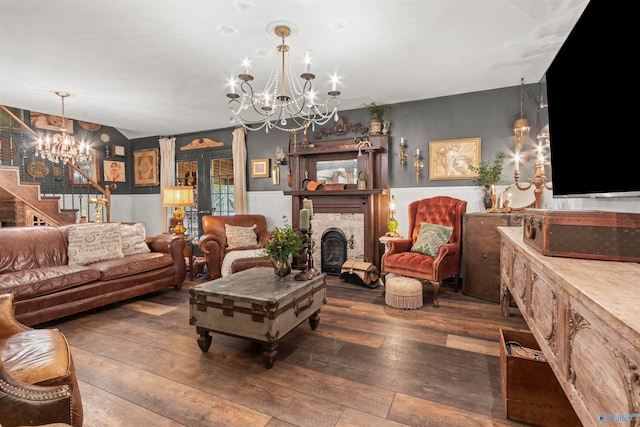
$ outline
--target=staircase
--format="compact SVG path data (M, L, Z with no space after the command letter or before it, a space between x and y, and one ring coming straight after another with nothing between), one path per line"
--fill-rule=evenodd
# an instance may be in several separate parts
M60 209L60 197L42 197L40 191L40 184L36 182L20 183L20 167L10 166L0 166L0 220L3 225L16 226L50 225L55 226L76 223L76 210L66 209Z

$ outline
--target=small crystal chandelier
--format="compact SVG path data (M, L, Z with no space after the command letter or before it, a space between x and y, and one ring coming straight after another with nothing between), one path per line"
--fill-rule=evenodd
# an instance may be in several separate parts
M35 154L54 163L59 163L60 161L74 163L77 161L83 162L88 160L90 152L89 145L84 143L77 144L73 136L67 134L66 120L65 116L64 99L71 94L57 91L55 93L61 98L62 106L60 133L52 134L48 134L43 138L38 139L35 146Z
M300 75L302 82L298 81L294 78L295 74L292 66L285 67L285 60L288 56L289 48L285 43L285 38L291 34L291 27L284 25L277 25L274 30L275 34L282 39L282 43L276 47L278 54L276 64L262 92L255 92L250 82L255 78L249 73L248 61L244 61L244 72L239 75L241 94L236 93L236 79L232 78L229 82L231 90L227 95L229 99L228 106L231 112L231 121L240 123L248 130L259 130L264 128L267 133L273 128L289 132L305 129L310 125L314 130L316 125L323 125L331 119L338 120L338 108L340 91L336 88L338 80L337 74L332 76L332 87L324 104L318 103L316 99L316 95L312 88L312 81L316 76L310 72L310 60L307 54L305 61L305 72Z

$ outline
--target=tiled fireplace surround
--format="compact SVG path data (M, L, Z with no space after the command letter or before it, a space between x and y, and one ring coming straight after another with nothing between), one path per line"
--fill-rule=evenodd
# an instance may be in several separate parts
M313 261L315 269L321 270L321 246L322 236L325 231L330 228L338 228L343 232L347 240L347 259L365 260L364 237L364 215L360 213L318 213L313 216L312 221ZM351 248L351 240L353 243L353 248Z

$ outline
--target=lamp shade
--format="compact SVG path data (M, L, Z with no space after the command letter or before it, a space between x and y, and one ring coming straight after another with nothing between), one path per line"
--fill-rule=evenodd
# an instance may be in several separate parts
M162 203L163 207L175 207L194 206L194 192L192 187L188 186L166 186L168 187L163 187L162 192L163 196L162 199Z

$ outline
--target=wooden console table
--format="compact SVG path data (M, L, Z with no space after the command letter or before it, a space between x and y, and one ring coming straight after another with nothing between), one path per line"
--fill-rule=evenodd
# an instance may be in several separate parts
M501 238L501 309L503 315L508 315L510 298L514 299L532 333L536 339L581 421L586 426L596 426L609 423L619 426L640 426L640 420L640 267L639 263L589 260L544 256L522 241L522 227L498 227Z

